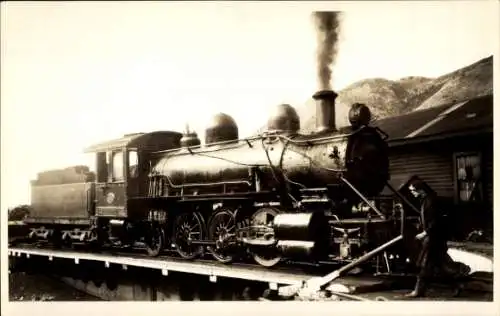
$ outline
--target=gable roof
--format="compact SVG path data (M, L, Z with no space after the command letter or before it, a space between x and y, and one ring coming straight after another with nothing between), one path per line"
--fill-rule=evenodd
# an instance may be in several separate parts
M395 145L418 141L422 141L431 138L445 138L453 135L493 131L493 95L485 96L456 103L439 106L402 115L382 119L373 122L372 125L378 127L388 134L389 138L388 140L391 145Z

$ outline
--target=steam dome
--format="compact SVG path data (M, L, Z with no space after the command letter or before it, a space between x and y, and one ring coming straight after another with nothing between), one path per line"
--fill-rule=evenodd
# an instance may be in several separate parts
M238 140L239 137L238 132L238 128L236 123L232 117L224 113L219 113L214 115L208 124L205 131L205 144L207 145L218 142L229 141L234 140Z
M267 127L268 131L274 131L289 132L296 133L300 128L300 119L295 109L291 105L287 104L281 104L275 107L274 107L269 118L267 123Z

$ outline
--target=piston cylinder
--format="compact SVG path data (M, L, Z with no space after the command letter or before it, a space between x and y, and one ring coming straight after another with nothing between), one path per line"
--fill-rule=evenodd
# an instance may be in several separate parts
M280 214L275 217L273 226L275 233L275 238L279 240L287 240L310 241L314 242L328 240L330 235L330 230L328 225L328 221L325 216L324 213L319 211L320 212L302 213L298 213Z

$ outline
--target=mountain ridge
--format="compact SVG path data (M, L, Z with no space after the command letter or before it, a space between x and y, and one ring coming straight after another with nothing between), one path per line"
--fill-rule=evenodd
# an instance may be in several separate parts
M383 78L369 78L358 81L337 92L338 96L336 102L336 126L344 126L348 125L347 115L351 104L358 102L369 106L374 120L404 114L445 104L459 102L493 93L493 54L471 64L435 78L431 78L419 76L408 76L395 80L391 80ZM303 104L295 107L300 118L302 133L309 133L313 131L315 126L315 100L309 99ZM258 131L262 131L265 127L261 127Z

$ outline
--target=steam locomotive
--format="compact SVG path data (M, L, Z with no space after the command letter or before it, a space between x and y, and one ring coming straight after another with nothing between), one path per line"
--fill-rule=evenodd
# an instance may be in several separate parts
M399 199L379 196L389 181L389 164L385 132L370 125L371 115L369 107L355 103L349 111L350 126L340 129L335 126L335 102L337 95L333 90L318 91L313 97L316 101L316 132L307 135L299 133L300 121L294 108L285 104L279 105L268 119L266 131L258 136L240 139L237 125L228 114L216 114L205 130L205 140L203 145L195 132L160 131L126 135L122 138L92 146L85 151L96 155L96 173L91 173L86 169L71 169L72 177L62 176L60 171L46 172L32 183L32 211L25 222L31 230L29 238L33 240L45 240L62 247L78 242L96 246L111 245L126 248L141 242L151 257L166 251L176 251L182 258L193 259L207 254L224 263L251 257L260 265L272 267L285 258L300 258L311 261L328 260L349 261L385 243L403 232L403 225L411 219L403 210ZM404 196L393 189L404 201Z

